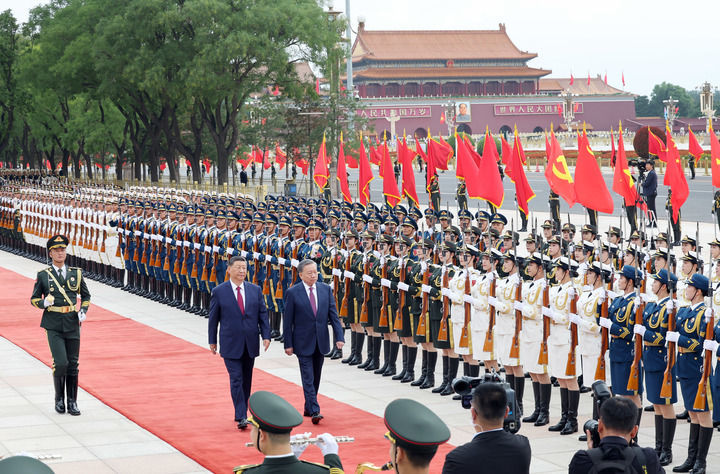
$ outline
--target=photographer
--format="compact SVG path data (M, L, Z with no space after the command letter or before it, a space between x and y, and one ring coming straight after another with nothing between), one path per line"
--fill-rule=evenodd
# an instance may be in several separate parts
M608 473L613 472L628 472L653 474L666 472L660 465L655 451L651 448L641 448L637 446L630 446L630 442L636 435L638 430L636 405L631 399L623 397L612 397L603 402L600 408L600 418L598 424L598 431L600 439L599 446L593 446L593 437L590 430L586 430L588 441L588 450L582 450L575 453L569 465L569 474L578 473L584 474L591 471Z
M508 400L505 387L498 383L480 383L473 391L471 406L471 412L472 420L476 433L472 441L453 450L446 457L442 472L446 474L472 472L477 474L486 473L509 472L517 474L528 473L531 459L531 450L529 442L525 436L512 434L504 430L504 420L508 413Z
M656 222L657 218L655 204L655 200L657 196L657 176L654 170L654 163L651 159L645 162L645 169L647 175L642 183L642 194L648 208L650 221L648 227L658 227Z

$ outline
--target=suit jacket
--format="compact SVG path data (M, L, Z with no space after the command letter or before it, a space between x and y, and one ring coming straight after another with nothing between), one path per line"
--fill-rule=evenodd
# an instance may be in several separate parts
M299 460L294 456L287 456L276 458L266 458L262 464L255 464L239 466L233 469L235 474L239 474L247 472L255 474L276 473L282 474L290 472L296 474L343 474L343 469L340 458L334 454L328 454L324 456L324 464L316 463L303 460Z
M313 354L317 345L321 353L327 353L331 350L328 329L328 322L332 325L335 337L339 341L344 342L343 331L337 313L335 300L331 293L330 286L319 281L315 284L317 304L317 315L313 315L308 296L302 282L294 285L286 291L284 302L284 348L293 348L294 353L300 356L309 356Z
M266 307L261 288L247 281L243 283L245 291L244 302L245 316L240 311L236 297L233 293L231 282L228 280L214 288L211 295L208 324L208 330L209 344L217 344L218 324L220 328L220 353L223 358L237 359L241 358L246 348L250 357L257 357L259 353L259 335L264 339L270 339L270 330Z
M456 448L447 455L445 461L442 474L467 473L471 472L475 474L504 472L516 474L529 473L531 457L531 450L529 442L525 436L509 433L503 430L499 430L481 434L474 437L472 441Z
M66 267L66 280L55 271L54 267L50 267L38 272L31 298L31 305L44 310L41 321L41 325L44 329L62 332L78 332L80 325L76 311L64 313L44 308L44 300L46 296L51 295L56 299L50 309L53 309L70 306L70 304L76 305L78 294L81 298L81 304L79 308L76 306L75 310L84 309L87 313L90 303L90 294L80 268L72 267ZM70 301L68 302L60 290L62 288Z

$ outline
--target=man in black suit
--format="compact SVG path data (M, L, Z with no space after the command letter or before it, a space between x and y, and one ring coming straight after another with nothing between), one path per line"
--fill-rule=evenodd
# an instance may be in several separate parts
M460 473L465 474L471 472L475 474L504 472L516 474L529 473L531 457L531 450L529 442L525 436L509 433L503 429L504 419L508 412L508 402L505 388L495 383L483 383L474 388L471 409L471 414L476 433L471 442L458 447L449 453L446 457L442 472L444 474Z
M264 351L267 351L270 343L270 330L265 301L260 287L245 281L247 270L247 261L242 257L235 256L230 259L227 270L230 279L214 288L211 295L208 326L209 346L213 354L217 353L218 324L220 328L220 353L223 358L230 377L231 393L235 411L235 420L242 431L247 428L247 405L251 390L254 360L259 354L259 335L263 340Z
M317 399L324 358L324 354L330 352L330 342L328 330L328 323L332 324L337 348L342 349L344 342L343 330L338 318L335 301L329 285L317 281L318 277L317 265L313 260L305 259L298 264L298 274L301 281L286 291L284 301L284 343L286 355L297 355L300 368L305 401L304 415L312 417L312 422L317 425L322 417Z
M657 217L656 213L655 202L657 195L657 176L654 170L654 162L648 159L645 163L646 176L642 184L642 191L643 197L648 207L648 211L651 211L650 218L649 227L657 227L656 221Z

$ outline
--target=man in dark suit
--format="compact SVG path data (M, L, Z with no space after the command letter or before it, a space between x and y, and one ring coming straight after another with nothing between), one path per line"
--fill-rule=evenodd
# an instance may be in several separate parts
M471 409L471 414L476 433L472 441L457 448L447 454L443 468L443 474L464 473L472 472L477 474L505 472L517 474L529 473L531 457L531 450L529 442L525 436L509 433L503 429L504 419L508 412L506 389L499 384L493 383L483 383L474 388Z
M649 227L657 227L656 219L657 219L655 204L655 200L657 196L657 176L654 170L654 162L648 159L645 163L646 176L642 184L642 191L643 197L648 207L648 211L651 211L650 218Z
M343 331L337 313L335 301L329 285L319 282L317 267L314 261L306 259L298 263L298 273L301 281L286 291L284 302L284 342L286 355L297 355L299 363L305 400L304 415L312 417L312 422L317 425L322 418L317 400L324 357L330 350L330 342L328 330L328 323L332 324L337 348L342 349L344 342Z
M270 328L264 298L260 287L244 281L248 270L245 258L236 256L230 259L227 270L230 279L214 288L211 295L208 326L209 346L214 355L217 351L218 324L220 328L220 353L223 358L230 377L231 394L235 410L235 420L242 431L247 428L247 405L251 390L254 360L259 354L259 335L263 340L263 347L266 352L270 343Z

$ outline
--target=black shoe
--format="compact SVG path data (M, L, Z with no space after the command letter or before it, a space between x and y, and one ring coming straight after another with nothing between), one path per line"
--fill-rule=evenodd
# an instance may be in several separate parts
M646 412L654 412L654 406L652 405L651 405L644 407L643 411L644 410Z
M424 384L425 380L427 377L426 373L424 373L416 380L412 381L410 385L416 387L422 386Z
M281 336L279 330L272 330L270 334L270 338L274 340Z
M332 358L335 354L337 349L336 347L333 347L331 351L324 355L324 357L328 358Z
M435 388L430 392L434 393L442 393L445 389L447 387L448 383L447 377L444 377L443 381L440 386L439 386Z
M400 380L402 384L403 383L409 383L413 381L415 376L414 375L414 371L407 371L404 377Z
M581 386L579 390L580 393L586 393L591 392L591 388L585 386Z
M341 360L341 363L345 364L349 364L351 361L355 359L355 353L353 352L351 352L349 356L346 358Z
M358 369L366 369L368 365L370 365L372 361L372 357L368 357L366 360L358 365L357 366Z
M349 366L358 366L362 361L361 355L356 353L348 363Z
M434 374L432 374L428 373L423 383L418 387L421 389L428 389L434 387L435 381Z
M388 364L388 366L387 368L382 374L383 377L387 377L392 376L396 374L396 368L395 364Z
M540 409L537 405L536 407L532 414L522 419L523 424L524 423L535 423L538 419L540 413Z
M79 416L81 413L77 405L76 401L78 386L78 379L77 375L72 376L68 375L66 378L67 404L67 411L70 415L75 416Z
M315 425L319 424L320 420L321 420L325 417L318 412L313 414L312 413L311 419L313 424Z
M453 395L452 399L455 400L461 400L462 398L462 396L458 394L454 394L456 395Z
M247 429L248 423L247 419L244 419L244 418L239 421L238 421L237 425L238 429L243 431Z
M673 468L672 472L690 472L694 466L698 452L698 447L700 427L699 424L692 423L690 428L688 448L688 455L685 461L680 465Z
M578 431L578 426L576 418L569 413L568 420L563 428L560 433L562 435L567 435L575 433Z
M398 380L402 381L406 376L407 372L407 369L406 368L402 368L404 369L399 373L396 375L392 376L392 380Z
M65 405L65 376L54 376L55 398L55 408L56 412L60 414L64 414L66 410Z

